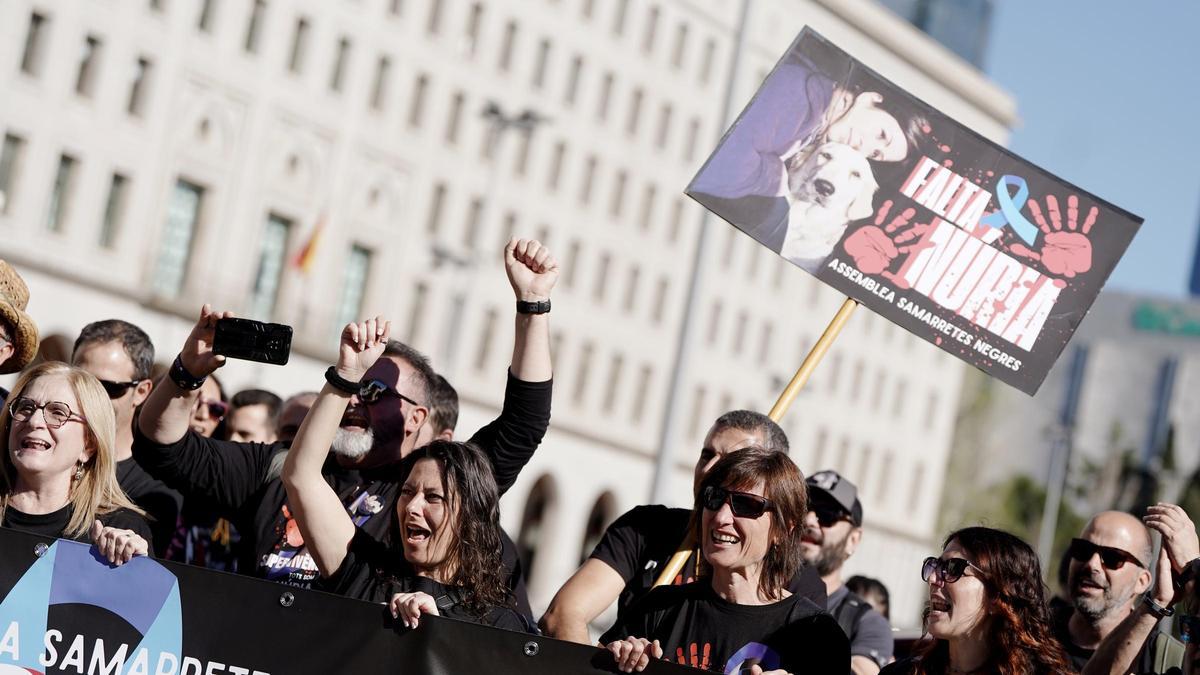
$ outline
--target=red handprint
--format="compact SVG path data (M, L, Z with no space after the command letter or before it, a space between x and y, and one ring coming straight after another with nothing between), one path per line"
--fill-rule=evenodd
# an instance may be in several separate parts
M1067 218L1065 231L1057 198L1050 194L1045 199L1050 218L1048 224L1039 204L1033 199L1028 200L1027 204L1034 219L1042 232L1040 252L1032 250L1020 243L1014 243L1009 248L1014 255L1040 261L1048 274L1070 278L1088 271L1092 264L1092 245L1088 235L1097 218L1098 209L1095 205L1091 207L1081 227L1078 222L1079 198L1071 194L1067 200Z
M882 226L894 202L888 200L883 203L876 215L874 224L861 227L854 231L844 242L844 247L847 253L854 258L856 268L867 274L877 274L884 273L898 256L911 250L912 246L906 243L918 238L928 230L929 224L916 224L908 227L915 213L915 209L910 207L893 218L887 225Z
M710 664L711 652L711 643L704 643L702 654L698 653L698 644L694 642L689 645L689 651L687 657L682 647L677 648L677 663L705 670L707 670Z

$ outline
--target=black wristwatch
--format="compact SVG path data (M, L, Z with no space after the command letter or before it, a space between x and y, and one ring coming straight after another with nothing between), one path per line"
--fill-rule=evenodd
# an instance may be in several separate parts
M1150 591L1143 593L1143 603L1146 607L1148 612L1160 620L1174 615L1175 611L1173 607L1165 607L1159 604L1154 600Z
M518 300L516 304L516 311L520 314L542 314L549 313L551 309L551 301L549 299L542 301L528 301Z
M181 361L181 355L177 355L168 372L168 376L173 383L182 390L189 391L193 391L199 389L207 379L207 375L198 378L186 370Z
M358 394L360 391L360 383L346 379L338 374L335 366L330 366L325 373L325 380L335 388L350 395Z

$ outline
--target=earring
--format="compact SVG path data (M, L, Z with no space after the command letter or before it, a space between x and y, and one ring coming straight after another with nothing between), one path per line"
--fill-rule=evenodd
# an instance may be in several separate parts
M84 471L83 470L83 465L82 461L78 465L76 470L74 474L74 480L78 481L82 479Z

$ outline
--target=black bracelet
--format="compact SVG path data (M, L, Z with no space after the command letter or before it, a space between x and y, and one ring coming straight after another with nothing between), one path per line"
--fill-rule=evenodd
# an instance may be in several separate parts
M177 355L168 372L169 379L179 388L186 391L193 391L199 389L207 379L207 376L197 378L185 369L182 363L181 355Z
M1175 612L1174 607L1165 607L1159 604L1154 600L1150 591L1143 593L1143 604L1147 606L1147 611L1158 619L1161 619L1172 616Z
M528 301L518 300L516 304L516 311L520 314L542 314L549 313L551 309L551 301L549 299L542 301Z
M358 394L360 390L360 383L346 379L338 374L335 366L330 366L325 373L325 380L335 388L345 393L352 395Z

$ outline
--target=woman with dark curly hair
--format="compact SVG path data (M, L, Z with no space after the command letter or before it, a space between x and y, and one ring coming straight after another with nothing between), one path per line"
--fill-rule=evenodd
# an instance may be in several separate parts
M925 629L932 638L916 648L912 657L885 667L880 675L934 675L984 673L1006 675L1054 675L1073 672L1051 630L1039 562L1032 548L1018 537L1004 531L983 527L968 527L952 533L946 538L941 556L926 558L921 571L922 579L929 584L929 601L925 616Z
M402 484L396 504L390 544L380 542L356 527L342 500L320 473L351 394L331 382L323 388L293 441L281 476L288 493L289 505L304 542L321 572L324 588L350 597L388 604L394 617L415 628L422 613L447 616L514 630L526 630L526 625L514 608L501 563L501 539L498 517L498 490L488 457L474 444L437 440L409 455L401 462L395 479ZM356 382L379 358L387 343L391 324L378 318L350 325L343 330L336 373L343 379Z

